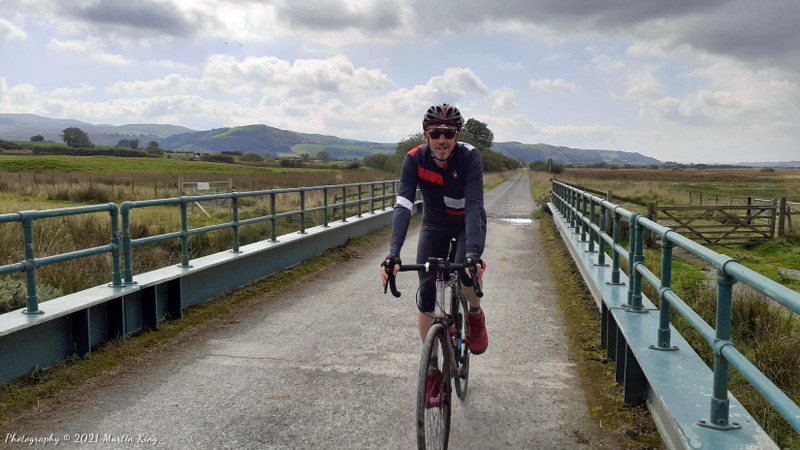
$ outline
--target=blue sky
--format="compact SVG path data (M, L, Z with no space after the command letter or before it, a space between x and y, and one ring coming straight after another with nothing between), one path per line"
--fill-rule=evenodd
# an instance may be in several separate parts
M504 0L486 1L298 0L264 1L190 0L4 0L0 15L0 113L32 113L107 124L170 123L198 130L259 123L289 130L392 143L420 130L420 118L429 104L445 102L457 105L467 117L486 122L499 142L513 141L638 152L665 161L704 163L800 160L800 34L795 31L800 2L789 0L757 2L749 0Z

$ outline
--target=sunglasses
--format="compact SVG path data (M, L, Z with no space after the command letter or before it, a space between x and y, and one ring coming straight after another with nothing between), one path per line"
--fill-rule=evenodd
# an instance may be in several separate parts
M456 136L457 132L456 130L431 130L427 132L431 139L438 139L442 134L447 139L452 139Z

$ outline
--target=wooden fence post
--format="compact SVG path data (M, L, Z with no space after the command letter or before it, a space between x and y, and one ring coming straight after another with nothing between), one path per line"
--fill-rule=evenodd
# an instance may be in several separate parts
M770 212L770 239L774 239L775 237L776 226L777 208L777 200L772 198L771 203L772 208Z
M657 215L656 209L656 205L653 201L647 204L647 218L653 222L657 222L656 214ZM654 232L648 231L646 237L646 241L647 245L651 248L655 247L655 237Z
M753 198L752 196L748 196L747 199L747 203L748 209L746 210L746 214L748 218L747 221L748 225L752 224L751 212L751 208L750 207L752 206Z
M785 233L785 223L787 214L787 210L786 197L780 197L779 212L778 237L783 237Z

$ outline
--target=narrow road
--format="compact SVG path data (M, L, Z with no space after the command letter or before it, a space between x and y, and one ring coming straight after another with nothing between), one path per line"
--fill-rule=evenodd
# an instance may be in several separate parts
M277 449L320 448L385 448L407 449L415 447L415 394L420 345L416 329L414 298L416 275L398 277L401 300L381 292L377 264L385 255L387 244L364 252L364 256L345 262L314 281L289 287L282 298L261 303L232 321L181 340L167 354L79 391L80 397L14 425L12 432L32 437L74 437L75 433L95 433L100 443L73 445L85 448L136 448L143 444L160 448L262 448ZM451 430L451 449L586 449L580 437L586 435L587 413L561 329L562 314L555 304L554 281L544 266L537 222L529 219L534 205L530 195L527 175L523 173L487 193L486 204L490 219L486 251L485 308L490 339L489 351L471 360L469 394L465 402L455 402ZM402 257L413 258L418 230L411 229Z

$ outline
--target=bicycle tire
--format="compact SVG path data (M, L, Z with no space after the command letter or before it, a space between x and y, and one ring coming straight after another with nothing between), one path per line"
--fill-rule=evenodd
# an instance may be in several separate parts
M458 322L461 326L462 349L456 360L457 368L457 372L454 377L457 397L462 401L466 398L468 390L470 353L469 346L465 343L469 332L469 327L466 315L469 313L467 301L462 297L459 298L461 307L458 313L460 317Z
M450 345L446 330L442 324L436 323L429 330L424 343L420 363L418 382L417 405L417 440L419 449L447 449L448 445L451 410L451 390ZM426 387L428 383L429 368L429 361L434 351L436 355L437 367L441 370L438 379L438 396L433 396L430 400L426 395Z

